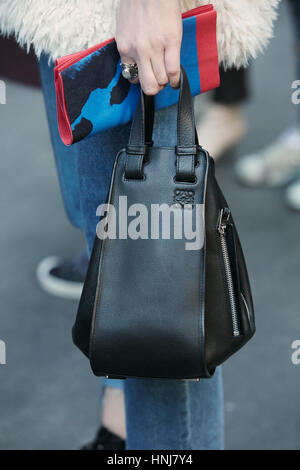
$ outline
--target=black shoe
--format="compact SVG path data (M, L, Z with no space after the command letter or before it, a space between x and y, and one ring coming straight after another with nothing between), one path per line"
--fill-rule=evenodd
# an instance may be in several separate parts
M56 296L71 299L78 299L80 298L88 266L88 257L86 251L77 256L69 260L64 260L58 257L48 257L41 261L37 269L37 278L42 288L49 293Z
M102 426L98 432L94 440L90 443L83 446L80 450L125 450L125 441L115 434L111 432L105 427Z

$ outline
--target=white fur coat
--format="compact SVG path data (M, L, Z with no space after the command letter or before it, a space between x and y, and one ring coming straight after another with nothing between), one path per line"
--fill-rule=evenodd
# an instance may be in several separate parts
M31 44L38 56L43 52L50 54L52 59L90 47L114 36L115 26L115 13L119 0L0 0L0 29L3 34L14 34L20 44L29 48ZM237 66L246 65L249 59L254 57L263 50L272 36L273 24L276 17L276 8L280 0L180 0L182 5L182 12L199 5L212 3L217 11L218 15L218 25L217 36L220 62L227 66Z

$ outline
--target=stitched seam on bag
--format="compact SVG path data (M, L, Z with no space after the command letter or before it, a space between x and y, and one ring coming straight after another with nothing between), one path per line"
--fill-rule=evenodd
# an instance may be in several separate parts
M98 271L97 288L99 285L99 289L96 292L96 294L93 315L93 321L91 333L90 344L90 361L93 355L95 355L96 349L96 343L95 339L96 333L96 328L98 317L98 313L100 301L100 290L102 289L100 281L101 279L102 269L101 269L104 262L105 248L106 243L107 239L105 238L102 243L101 254ZM111 201L114 193L115 192L114 181L116 171L121 154L125 152L122 149L117 155L112 176L110 192L108 200L109 205ZM99 373L97 369L93 369L97 375Z
M202 293L203 299L200 311L200 314L198 318L198 341L200 352L203 352L203 358L202 365L204 370L203 371L208 378L209 376L206 360L206 354L205 331L205 323L206 301L206 254L206 232L205 215L204 217L204 244L202 257L203 263L203 267L201 275L201 289L200 296ZM206 165L205 176L205 186L203 192L203 197L202 202L206 203L205 202L207 190L207 184L209 168L210 163L207 152L205 155L205 161Z

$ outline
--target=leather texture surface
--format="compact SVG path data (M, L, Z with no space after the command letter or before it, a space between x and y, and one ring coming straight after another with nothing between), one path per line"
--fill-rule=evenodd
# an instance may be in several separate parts
M183 213L183 204L188 204L191 215L195 216L196 207L204 208L199 235L203 242L198 250L186 250L186 240L176 238L171 226L169 239L165 239L160 235L156 239L107 238L102 241L96 238L93 252L73 332L74 342L90 359L93 372L98 376L121 377L139 377L181 379L208 378L213 374L215 368L245 344L255 332L255 325L251 292L244 258L233 219L229 216L225 237L228 253L239 332L239 336L234 336L232 309L218 225L221 210L229 207L215 179L213 159L197 143L192 99L186 75L182 69L178 114L178 141L175 147L157 147L146 144L151 140L153 110L151 100L142 98L133 121L128 147L120 151L116 157L108 200L114 207L117 214L124 214L124 207L119 208L120 196L126 196L127 207L140 203L147 208L148 227L152 224L151 209L153 204L173 206L173 214ZM120 228L118 216L116 222L117 234ZM109 215L108 225L114 220Z
M232 318L224 266L224 262L221 250L220 235L216 229L221 208L229 207L215 179L214 170L214 163L211 158L208 172L205 205L206 245L206 289L205 312L206 348L206 360L211 368L221 364L245 344L252 337L255 332L254 312L250 286L245 262L237 232L232 217L230 219L229 229L227 237L227 244L229 252L239 319L242 334L237 337L233 336ZM246 305L243 300L244 295Z
M90 357L93 370L96 375L143 376L153 377L190 378L207 375L204 359L204 336L201 332L203 322L201 304L204 299L204 249L197 251L185 251L184 240L172 240L172 233L169 240L119 240L104 240L100 262L99 289L92 331ZM144 167L144 179L125 180L124 169L127 157L126 152L120 152L115 166L113 190L110 199L118 214L119 208L119 196L127 196L128 207L139 202L147 207L150 215L151 204L172 204L175 189L186 189L185 184L174 182L176 155L174 148L149 149L149 162ZM195 191L195 203L203 204L203 187L207 166L205 155L200 153L198 166L196 170L197 182L187 187Z

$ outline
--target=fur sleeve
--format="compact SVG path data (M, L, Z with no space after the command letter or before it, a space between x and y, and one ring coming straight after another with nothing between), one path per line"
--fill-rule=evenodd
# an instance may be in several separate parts
M43 52L49 54L53 59L74 52L79 51L108 39L114 35L115 27L115 11L120 0L0 0L0 30L5 34L14 34L20 44L29 48L31 44L38 56ZM199 5L212 3L218 13L218 23L217 36L220 62L227 66L235 65L239 67L248 63L249 59L253 58L264 49L272 35L274 21L276 17L276 8L280 0L180 0L184 11Z

